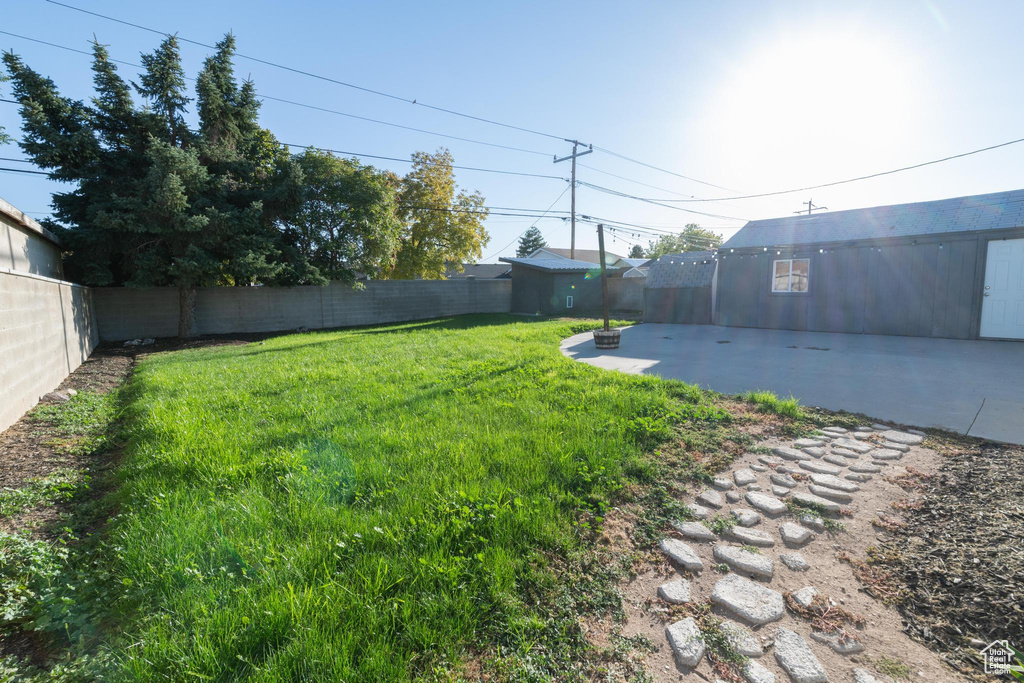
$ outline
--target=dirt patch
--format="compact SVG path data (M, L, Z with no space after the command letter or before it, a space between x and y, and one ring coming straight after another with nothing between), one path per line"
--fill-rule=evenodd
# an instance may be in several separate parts
M944 654L948 662L966 674L985 678L978 650L995 639L1007 639L1019 648L1024 642L1024 545L1024 475L1024 449L988 443L980 444L964 440L947 443L937 476L921 481L917 499L920 504L902 511L903 525L891 531L871 565L890 574L901 590L897 605L907 620L906 631Z

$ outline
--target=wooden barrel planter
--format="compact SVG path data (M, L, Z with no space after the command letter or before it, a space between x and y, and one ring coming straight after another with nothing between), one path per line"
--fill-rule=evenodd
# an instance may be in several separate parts
M611 330L596 330L593 332L596 348L601 349L615 349L619 348L620 340L620 331L613 329Z

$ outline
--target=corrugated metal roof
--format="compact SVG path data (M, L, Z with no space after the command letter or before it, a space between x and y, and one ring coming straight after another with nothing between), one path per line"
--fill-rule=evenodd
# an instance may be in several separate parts
M531 268L552 272L573 272L593 270L600 270L600 264L591 262L557 257L553 258L531 258L499 257L500 261Z
M659 259L651 262L648 271L645 288L659 289L674 288L700 287L711 286L717 262L714 257L714 252L709 251L663 254Z
M593 249L585 249L577 248L575 251L576 260L598 263L600 262L600 251ZM570 248L543 247L532 253L537 254L542 251L549 253L562 258L569 259L572 252ZM620 256L606 250L605 255L605 263L610 264L618 260ZM543 255L538 258L545 258Z
M1024 227L1024 189L924 202L902 204L753 221L749 222L723 245L721 249L751 247L779 246L927 235Z

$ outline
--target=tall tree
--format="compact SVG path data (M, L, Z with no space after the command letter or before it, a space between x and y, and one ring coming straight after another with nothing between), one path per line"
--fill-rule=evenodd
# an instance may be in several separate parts
M0 144L6 144L11 141L11 137L6 133L4 128L0 125ZM0 72L0 83L4 83L10 79L4 74Z
M528 256L538 249L548 246L539 229L532 225L520 238L515 256L522 258Z
M483 224L489 211L483 207L484 198L479 192L467 193L457 187L454 176L452 154L443 148L434 154L419 152L413 153L413 169L403 179L399 198L401 218L406 222L394 269L389 276L394 279L442 279L448 264L460 264L465 261L478 259L490 238Z
M644 250L641 245L637 244L633 245L629 253L629 258L644 258Z
M145 101L142 107L133 100L133 88L119 76L103 45L93 44L94 95L90 105L61 96L53 82L28 68L14 53L2 57L13 79L13 91L22 106L23 132L22 149L53 178L74 184L70 191L53 194L55 222L48 224L68 243L68 273L86 285L177 286L180 294L179 335L191 335L196 287L204 285L321 281L290 242L294 235L282 227L282 218L295 212L301 202L301 171L287 152L257 121L258 107L252 83L236 84L231 63L235 39L228 34L205 64L197 80L200 131L190 132L184 117L189 101L176 38L166 38L154 53L142 56L144 71L134 89Z
M676 235L664 235L657 240L650 242L645 254L646 258L654 258L665 254L716 249L722 242L721 235L702 228L696 224L687 224L682 232Z
M402 224L397 214L397 177L360 164L356 159L340 158L319 150L308 149L295 158L303 173L305 191L302 206L289 223L297 236L297 246L309 263L328 279L352 283L359 272L376 275L393 269L401 235Z

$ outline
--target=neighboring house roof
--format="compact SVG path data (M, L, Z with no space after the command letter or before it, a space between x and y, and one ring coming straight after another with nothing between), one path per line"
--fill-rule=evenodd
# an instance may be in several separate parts
M645 288L658 289L698 287L711 286L717 264L712 251L700 251L661 255L659 259L653 260L648 270Z
M762 220L750 221L721 247L722 249L752 247L763 247L850 241L1004 229L1024 226L1024 189L939 200Z
M622 274L622 278L642 278L647 277L647 273L648 269L646 268L631 267Z
M541 247L525 258L548 258L544 254L559 258L569 259L571 250L567 248ZM600 251L591 249L575 249L575 259L577 260L595 263L600 263ZM605 253L605 263L610 265L623 257L607 251Z
M598 262L593 262L556 257L550 258L543 258L529 257L525 258L501 257L500 261L529 268L550 272L583 272L591 270L600 270L601 266Z
M625 267L640 267L645 265L650 260L645 258L633 258L623 257L615 261L614 265Z
M501 263L493 264L475 264L467 263L462 265L463 270L460 272L454 272L450 267L445 275L446 279L464 279L471 276L480 279L496 279L509 276L510 265Z

